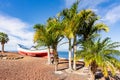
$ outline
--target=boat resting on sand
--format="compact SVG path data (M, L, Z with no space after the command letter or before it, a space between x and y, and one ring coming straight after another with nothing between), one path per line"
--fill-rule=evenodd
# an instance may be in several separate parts
M45 49L36 50L32 50L28 48L27 48L23 45L19 44L17 45L18 53L22 55L31 56L36 57L34 56L39 57L47 57L48 53L48 49L47 48ZM53 51L54 50L50 49L50 54L53 54Z

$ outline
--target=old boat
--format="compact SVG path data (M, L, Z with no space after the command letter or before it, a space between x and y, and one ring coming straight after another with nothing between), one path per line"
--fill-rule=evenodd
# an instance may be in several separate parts
M39 57L47 57L48 53L48 49L47 48L38 50L26 48L24 45L18 44L17 45L18 53L22 55L24 55L28 56L26 55L31 56L36 57L34 56ZM53 54L53 50L51 48L50 50L50 54L52 55Z

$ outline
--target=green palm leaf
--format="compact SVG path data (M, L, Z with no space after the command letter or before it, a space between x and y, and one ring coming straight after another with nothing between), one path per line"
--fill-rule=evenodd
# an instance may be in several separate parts
M101 41L101 39L98 39L98 40L94 42L88 41L82 43L82 47L83 46L81 49L83 50L77 52L77 54L76 52L77 56L76 59L80 59L83 58L86 65L89 66L93 67L94 68L93 71L93 73L95 69L96 70L95 68L100 67L104 75L104 76L108 76L108 68L112 73L114 76L116 69L120 68L120 61L114 56L120 57L120 51L116 49L116 48L120 47L120 43L116 42L113 42L113 44L110 40L110 38L105 38L105 39ZM94 66L93 64L94 62Z

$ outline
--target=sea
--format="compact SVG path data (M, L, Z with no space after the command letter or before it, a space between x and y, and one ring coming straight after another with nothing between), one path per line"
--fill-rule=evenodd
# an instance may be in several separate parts
M58 51L59 58L63 58L68 59L68 52L66 51Z

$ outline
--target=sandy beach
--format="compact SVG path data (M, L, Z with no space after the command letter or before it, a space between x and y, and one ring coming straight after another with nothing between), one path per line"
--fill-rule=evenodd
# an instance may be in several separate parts
M68 61L66 60L61 59L60 62L60 64L58 66L58 71L62 72L60 73L62 74L55 74L54 69L54 65L52 64L48 65L47 62L47 58L33 57L28 56L24 56L24 58L15 60L11 59L0 59L0 80L88 80L88 77L85 75L76 74L72 72L70 73L66 72L66 70L68 67ZM9 55L11 58L11 56L14 57L14 56L16 57L20 57L22 56L16 53L12 53L8 52L6 53L5 54L5 55ZM77 72L79 72L78 70Z

